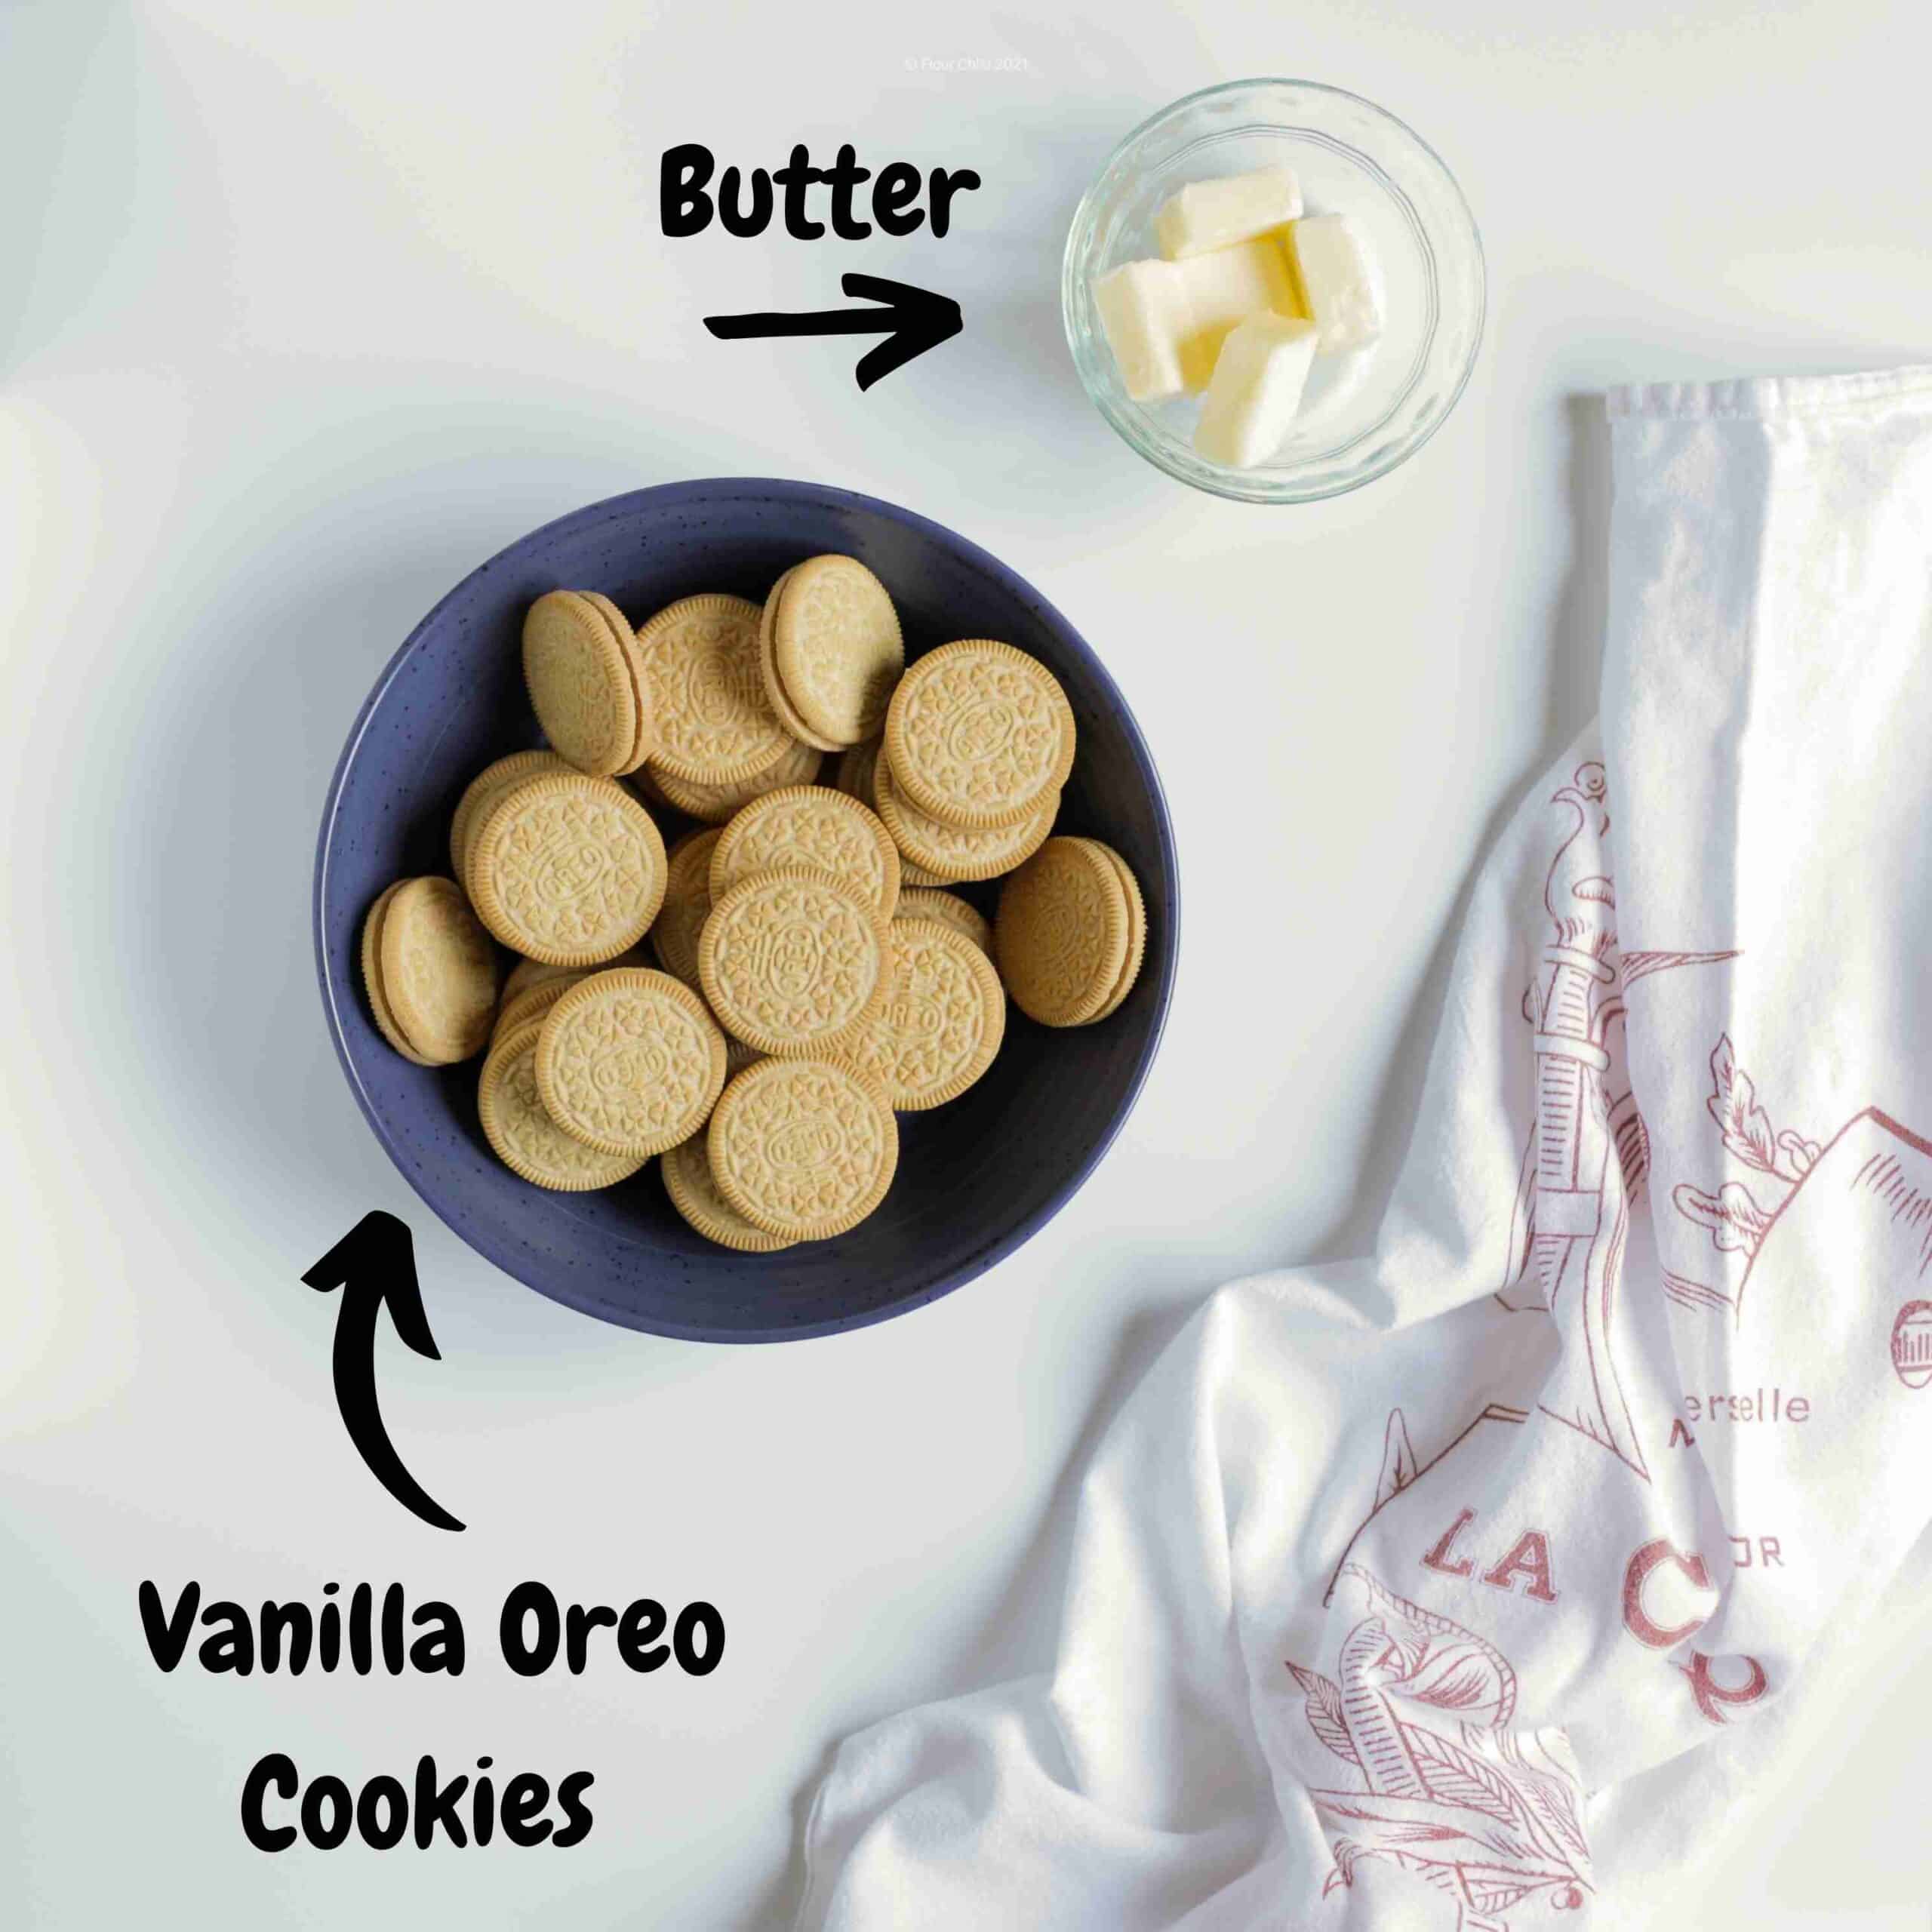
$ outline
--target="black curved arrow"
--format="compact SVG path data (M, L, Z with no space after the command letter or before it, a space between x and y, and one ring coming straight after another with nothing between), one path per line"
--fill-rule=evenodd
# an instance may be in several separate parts
M340 1286L343 1291L332 1349L333 1379L338 1405L351 1439L373 1474L399 1503L432 1526L457 1532L466 1527L425 1493L405 1467L388 1435L379 1411L374 1374L374 1349L378 1312L386 1302L396 1333L412 1350L432 1360L441 1360L423 1309L414 1261L412 1237L408 1226L392 1214L378 1210L368 1213L300 1278L306 1285L326 1294Z
M771 311L704 318L706 329L720 340L849 334L885 334L888 339L869 349L856 365L856 380L862 391L911 360L959 333L964 326L959 304L949 298L890 279L849 272L840 278L842 293L881 306L860 309L835 309L794 314Z

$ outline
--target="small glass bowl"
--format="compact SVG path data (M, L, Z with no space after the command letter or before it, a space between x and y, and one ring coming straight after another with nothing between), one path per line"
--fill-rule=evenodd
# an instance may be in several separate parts
M1482 334L1486 290L1481 238L1468 204L1441 158L1399 119L1352 94L1311 82L1261 78L1220 85L1176 101L1137 128L1117 148L1075 212L1064 254L1062 294L1065 331L1084 386L1106 419L1133 448L1171 476L1226 498L1269 503L1297 503L1339 495L1387 473L1415 452L1447 416L1469 377ZM1200 405L1197 395L1143 405L1128 398L1093 300L1094 279L1123 262L1157 255L1152 218L1171 193L1191 181L1285 163L1297 173L1308 213L1347 214L1364 227L1381 269L1386 306L1384 336L1370 351L1318 358L1296 430L1269 464L1240 470L1207 460L1191 444Z

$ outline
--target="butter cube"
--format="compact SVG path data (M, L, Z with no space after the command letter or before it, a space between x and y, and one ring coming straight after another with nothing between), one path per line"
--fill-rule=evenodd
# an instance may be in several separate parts
M1318 328L1308 319L1263 312L1247 317L1228 334L1217 358L1193 438L1195 451L1210 460L1240 469L1264 463L1279 448L1298 411L1316 349Z
M1186 386L1180 356L1180 343L1191 332L1191 314L1186 288L1176 264L1150 259L1124 263L1099 278L1094 285L1094 303L1130 398L1138 401L1158 401L1180 394Z
M1302 216L1303 204L1297 177L1287 167L1272 167L1241 174L1186 184L1164 203L1155 217L1154 227L1162 253L1170 261L1185 259L1264 235Z
M1188 323L1176 347L1184 386L1191 392L1207 389L1223 345L1231 330L1250 315L1267 311L1287 315L1299 315L1294 277L1283 243L1272 235L1210 251L1170 265L1179 274L1186 294Z
M1288 242L1306 312L1317 326L1319 352L1334 353L1366 347L1380 338L1383 325L1383 298L1380 275L1366 236L1351 217L1327 214L1296 220L1287 229Z
M1094 285L1094 303L1130 397L1141 402L1206 389L1224 340L1237 323L1258 311L1298 314L1294 277L1283 243L1272 235L1177 262L1149 259L1125 263L1097 278Z

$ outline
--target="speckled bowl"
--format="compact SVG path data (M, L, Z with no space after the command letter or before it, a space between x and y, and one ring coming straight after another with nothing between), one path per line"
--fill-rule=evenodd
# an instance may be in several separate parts
M475 1249L543 1295L600 1318L671 1337L723 1342L771 1341L832 1333L905 1313L979 1276L1044 1226L1092 1171L1125 1119L1157 1050L1176 969L1178 892L1172 829L1146 743L1102 662L1059 613L1011 570L949 530L890 503L811 484L761 479L709 479L645 489L584 508L525 537L462 580L419 625L381 675L349 734L323 811L315 875L313 929L322 999L341 1061L358 1101L389 1156L426 1201ZM426 1071L389 1050L370 1018L358 979L358 931L368 904L396 876L447 871L449 817L468 779L494 758L537 741L520 675L519 624L531 600L558 586L602 589L635 620L683 595L723 589L761 600L778 574L803 557L828 551L857 555L888 585L914 654L959 635L1003 638L1040 657L1061 678L1078 719L1081 747L1057 829L1105 838L1125 856L1142 883L1149 920L1146 966L1120 1011L1094 1027L1051 1032L1011 1011L1004 1050L986 1078L950 1106L903 1118L898 1179L880 1211L846 1236L762 1257L716 1248L688 1229L670 1205L656 1168L605 1193L558 1195L526 1185L498 1164L481 1134L475 1099L478 1063ZM989 910L992 888L967 889Z

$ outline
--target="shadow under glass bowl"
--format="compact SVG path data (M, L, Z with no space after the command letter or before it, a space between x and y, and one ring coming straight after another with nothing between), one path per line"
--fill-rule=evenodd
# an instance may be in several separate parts
M1230 82L1183 98L1140 125L1118 146L1075 214L1063 260L1062 306L1066 334L1083 386L1106 420L1133 449L1171 477L1226 498L1277 505L1340 495L1387 473L1417 451L1451 411L1472 371L1483 331L1486 286L1481 238L1466 199L1440 156L1400 120L1353 94L1308 81L1261 78ZM1152 217L1171 194L1190 182L1280 165L1297 172L1308 214L1346 214L1364 227L1383 278L1386 311L1383 339L1366 353L1318 358L1297 429L1270 463L1241 470L1209 461L1192 448L1198 396L1144 405L1128 398L1093 300L1095 278L1125 262L1158 255Z
M801 481L710 478L645 489L589 506L528 535L463 580L419 625L384 671L349 734L323 812L314 881L314 939L322 997L339 1057L362 1111L395 1164L428 1204L472 1247L531 1288L581 1312L641 1331L709 1341L770 1341L835 1332L902 1314L971 1280L1017 1247L1063 1207L1100 1159L1128 1114L1155 1053L1171 995L1177 949L1178 885L1173 835L1158 778L1140 731L1101 661L1059 612L1014 572L944 527L879 500ZM883 1206L847 1235L761 1257L718 1248L688 1228L670 1204L654 1161L636 1178L600 1194L555 1194L527 1185L499 1164L480 1131L475 1100L480 1060L442 1070L414 1066L387 1047L369 1017L360 982L359 933L368 905L396 877L448 872L448 822L462 789L492 758L540 742L521 677L521 620L534 598L559 586L598 588L636 620L682 595L721 589L761 601L778 574L806 556L828 551L857 556L885 582L901 614L910 657L958 636L1001 638L1038 657L1060 679L1077 718L1080 749L1056 829L1106 838L1134 867L1146 899L1149 942L1140 978L1119 1011L1099 1025L1063 1031L1040 1028L1010 1008L1006 1042L987 1075L949 1106L900 1118L901 1165ZM985 910L993 891L964 888Z

